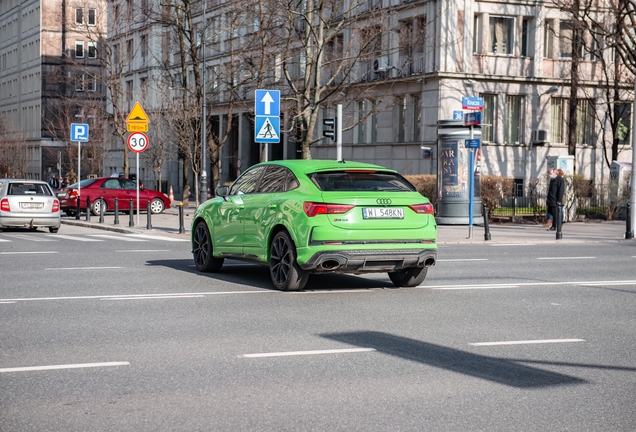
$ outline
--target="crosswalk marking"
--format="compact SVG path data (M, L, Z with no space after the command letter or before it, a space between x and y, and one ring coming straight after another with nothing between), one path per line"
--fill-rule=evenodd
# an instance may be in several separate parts
M11 242L11 240L5 239L0 238L0 242Z
M102 242L103 240L84 237L56 234L51 234L50 236L54 238L59 238L77 241L86 242Z
M184 239L168 237L159 236L155 236L144 234L129 234L128 236L134 237L136 238L152 240L157 240L173 242L189 242L190 240L188 239Z
M110 239L126 241L133 242L143 242L148 241L143 239L132 238L128 236L119 236L104 234L93 234L95 235L91 235L91 237L96 237Z

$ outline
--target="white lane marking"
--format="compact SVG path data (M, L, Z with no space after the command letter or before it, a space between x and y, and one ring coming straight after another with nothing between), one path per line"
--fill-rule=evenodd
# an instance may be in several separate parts
M496 284L494 285L464 285L444 287L428 287L434 290L458 290L479 289L500 289L519 288L519 285L511 284Z
M99 299L101 300L109 301L116 300L144 300L163 299L186 298L195 298L206 297L203 295L165 295L167 296L137 297L128 297L126 298L122 297L104 298Z
M55 238L59 238L71 240L83 242L101 242L104 240L95 239L84 237L75 236L59 234L50 234L48 235Z
M170 252L170 250L156 250L149 249L145 250L117 250L114 252L120 253L135 252L139 253L140 252Z
M17 302L14 301L0 301L0 304L13 304Z
M505 244L490 244L489 246L495 247L514 246L534 246L537 244L531 243L509 243Z
M538 344L561 343L585 342L585 339L546 339L544 340L533 340L511 341L489 342L471 343L468 345L475 346L490 346L513 345Z
M119 236L104 234L94 234L89 236L94 237L96 237L110 239L125 241L134 242L142 242L146 241L146 240L134 238L130 238L126 236Z
M472 259L439 259L435 262L461 262L480 261L488 261L488 259L484 258L476 258Z
M569 260L588 259L596 259L596 257L540 257L535 259L540 260Z
M69 369L86 368L103 367L122 366L126 366L131 364L128 362L103 362L101 363L95 363L73 364L60 365L40 366L26 367L4 368L0 368L0 373L14 372L37 371L52 370Z
M106 267L80 267L60 268L45 268L45 270L92 270L111 269L121 269L125 267L108 267L104 266Z
M0 238L0 242L12 242L12 240L4 239Z
M281 352L263 353L245 354L241 357L250 358L276 357L287 356L297 356L310 355L333 354L347 353L370 352L377 350L373 348L352 348L350 349L341 349L323 350L301 351Z
M189 239L184 239L168 237L160 236L156 236L144 234L128 234L128 236L134 237L142 239L153 240L157 240L173 242L188 242L191 240Z
M471 289L492 288L515 287L542 286L552 286L575 285L587 286L630 285L636 285L636 280L617 280L615 281L576 281L554 282L531 282L523 283L501 284L477 284L455 285L448 285L420 286L417 288L438 290L441 289Z
M54 240L46 238L41 238L33 236L28 235L16 234L11 234L10 237L13 238L37 242L52 242L56 240Z
M326 290L319 290L297 291L292 291L287 294L324 294L345 293L371 293L374 291L371 289L361 289L337 290L330 289Z
M55 254L59 252L55 251L31 251L29 252L0 252L0 254L5 255L10 255L29 254Z
M222 292L204 292L184 293L144 294L122 295L111 295L89 296L58 297L30 298L0 299L0 301L13 301L17 302L22 301L37 301L60 300L85 300L96 299L121 298L132 297L137 298L146 297L169 296L200 295L204 296L213 295L249 294L254 294L258 293L263 294L268 294L283 293L280 291L274 291L265 290L261 291L244 291Z

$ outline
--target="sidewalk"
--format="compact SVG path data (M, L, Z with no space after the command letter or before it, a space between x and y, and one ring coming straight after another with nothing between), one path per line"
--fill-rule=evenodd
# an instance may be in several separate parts
M466 225L438 225L438 244L507 244L520 243L525 244L548 243L584 243L630 241L635 240L624 240L626 225L624 221L616 221L610 222L601 221L597 222L577 222L563 224L562 239L556 241L556 231L548 231L542 225L526 224L490 224L490 230L491 240L485 241L485 231L483 226L474 225L472 238L468 238L470 228ZM90 221L86 221L84 213L78 221L74 218L62 217L62 224L73 225L122 233L135 233L182 238L189 238L193 215L196 209L192 206L183 208L185 233L179 234L179 226L178 207L174 206L161 213L151 216L152 229L146 230L147 218L145 211L139 215L139 225L137 225L137 214L133 219L135 226L129 228L129 214L119 214L119 225L114 225L114 215L110 213L104 217L104 223L99 224L99 216L91 216Z

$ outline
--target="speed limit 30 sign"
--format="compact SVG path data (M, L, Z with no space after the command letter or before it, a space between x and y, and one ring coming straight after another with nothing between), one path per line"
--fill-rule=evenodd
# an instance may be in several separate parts
M148 146L148 137L143 133L139 132L135 132L130 134L128 138L128 146L131 151L138 153L140 153L146 150Z

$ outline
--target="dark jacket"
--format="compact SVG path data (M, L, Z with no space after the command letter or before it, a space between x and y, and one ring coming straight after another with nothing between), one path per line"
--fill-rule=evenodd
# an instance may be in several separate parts
M556 177L550 180L546 202L548 207L555 207L559 204L563 203L564 188L565 186L563 177L557 175Z

